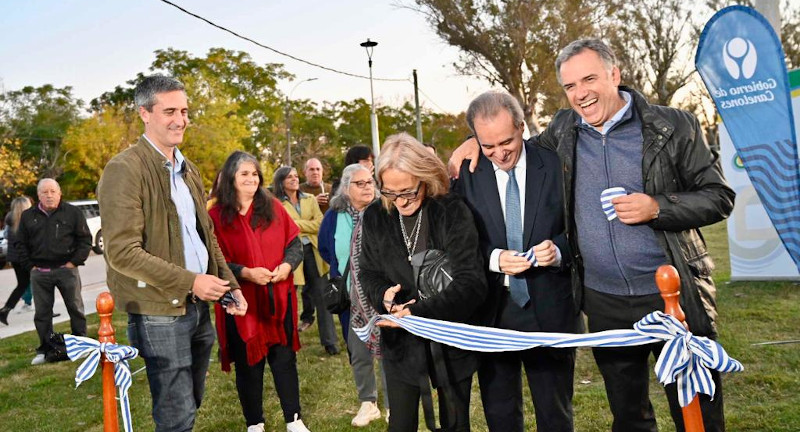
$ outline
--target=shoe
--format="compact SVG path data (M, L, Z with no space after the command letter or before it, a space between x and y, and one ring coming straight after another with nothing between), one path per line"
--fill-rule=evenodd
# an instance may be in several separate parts
M332 356L337 355L338 355L340 351L339 350L335 345L329 345L324 347L327 354Z
M29 313L27 312L32 312L35 310L34 309L32 305L23 303L23 305L18 309L16 313L18 314Z
M299 415L295 413L294 418L295 419L293 422L287 423L287 432L310 432L310 430L306 427L301 419L299 419Z
M390 409L386 408L385 420L387 424L389 423L390 415Z
M265 432L265 430L264 423L259 423L259 424L248 426L247 431L248 432Z
M38 352L31 362L31 365L40 365L45 363L46 361L45 354L39 353Z
M351 425L357 427L363 427L368 425L372 421L378 419L382 417L380 409L378 407L376 402L365 401L362 402L357 414L351 421Z
M312 322L302 321L300 325L298 327L298 332L303 332L309 328L313 323Z
M52 316L54 318L61 316L61 313L53 313Z
M5 307L0 308L0 320L3 324L8 325L8 321L7 320L9 313L11 309L7 307L3 306Z

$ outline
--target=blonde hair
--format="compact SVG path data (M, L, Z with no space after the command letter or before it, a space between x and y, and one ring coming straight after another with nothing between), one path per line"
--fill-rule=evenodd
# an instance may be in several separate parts
M418 179L425 187L425 197L435 197L445 195L449 188L449 179L446 168L443 162L431 153L418 141L406 132L388 136L382 147L376 171L378 181L382 189L382 174L389 169L394 169L408 174ZM381 199L384 207L390 211L394 203L383 195Z
M10 209L10 215L9 228L12 232L16 233L18 229L22 213L26 210L32 207L32 202L30 198L26 196L21 196L14 199L11 204Z

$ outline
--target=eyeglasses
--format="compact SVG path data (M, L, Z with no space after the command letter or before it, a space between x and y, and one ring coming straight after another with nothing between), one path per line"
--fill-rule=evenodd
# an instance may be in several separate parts
M368 187L372 187L374 185L374 181L372 180L362 180L360 181L351 181L350 185L354 185L361 189L364 189Z
M417 195L418 195L421 188L421 181L417 187L415 191L396 193L383 190L380 191L382 195L387 198L391 201L396 201L397 198L401 198L405 199L409 201L413 201L417 199Z

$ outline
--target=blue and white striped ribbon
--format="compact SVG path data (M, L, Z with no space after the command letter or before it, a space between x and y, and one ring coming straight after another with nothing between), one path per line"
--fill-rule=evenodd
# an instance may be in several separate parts
M77 369L75 379L77 388L80 384L93 376L99 364L101 353L105 353L108 360L114 364L115 378L115 385L119 390L119 399L124 428L126 432L133 432L129 402L128 391L132 383L131 371L127 360L133 359L138 356L138 350L130 346L102 343L90 338L70 335L64 335L68 356L73 362L83 357L88 357Z
M661 383L665 385L677 381L680 406L687 406L698 392L714 397L715 388L708 367L723 372L743 371L743 365L730 357L718 343L707 338L692 335L672 316L656 311L636 323L633 330L611 330L587 334L528 332L477 326L412 316L397 318L391 315L376 316L364 327L353 329L362 341L367 338L378 320L385 319L393 322L414 335L465 350L484 352L518 351L538 347L618 347L643 345L663 341L667 342L656 364L656 373Z
M608 221L611 221L617 217L617 215L613 205L611 202L615 197L623 196L627 194L626 190L622 187L612 187L602 191L600 199L603 211L606 215Z
M533 267L537 267L539 266L538 261L533 251L533 247L528 250L523 252L514 252L514 256L520 256L524 257L529 261L531 262L532 266Z

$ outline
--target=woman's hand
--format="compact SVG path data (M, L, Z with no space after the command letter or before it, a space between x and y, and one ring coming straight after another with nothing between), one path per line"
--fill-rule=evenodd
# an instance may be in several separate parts
M250 268L244 267L241 273L242 278L251 282L255 283L259 285L265 285L270 282L274 274L266 268L260 267Z
M227 306L226 311L229 314L236 316L244 316L247 310L248 305L240 289L231 290L231 293L238 302L238 306L236 303L232 303Z
M406 307L415 303L415 298L405 303L399 304L395 303L395 298L397 294L401 289L401 285L398 284L391 287L384 292L383 305L387 312L398 318L401 318L405 316L411 315L411 311ZM399 325L393 322L387 320L377 321L376 325L380 327L399 328Z
M291 265L285 262L280 264L274 269L272 279L271 277L271 282L274 283L280 282L287 279L291 271Z

